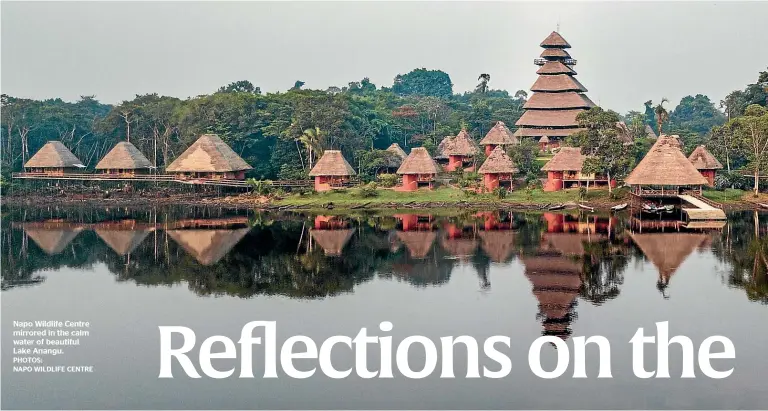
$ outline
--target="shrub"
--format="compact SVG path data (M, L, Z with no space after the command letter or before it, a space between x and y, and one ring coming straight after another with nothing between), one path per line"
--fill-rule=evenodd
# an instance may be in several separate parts
M729 172L725 171L717 174L714 181L716 189L721 190L729 188L732 188L744 190L749 190L752 186L750 177L742 175L742 173L738 171L733 171Z
M475 172L465 172L458 175L457 183L461 188L465 188L475 186L480 180L480 175Z
M359 188L357 193L359 197L364 198L371 198L375 197L379 195L377 188L377 183L371 182Z
M507 197L508 191L506 188L502 187L496 187L493 191L493 195L497 197L499 199L503 199Z
M272 193L273 189L272 182L271 180L257 180L253 178L246 179L247 184L252 187L254 193L260 196L266 196Z
M397 183L399 179L399 177L395 174L379 174L378 179L379 183L384 187L394 187Z
M464 195L467 197L476 196L477 194L476 190L468 188L464 188L466 189L463 189Z

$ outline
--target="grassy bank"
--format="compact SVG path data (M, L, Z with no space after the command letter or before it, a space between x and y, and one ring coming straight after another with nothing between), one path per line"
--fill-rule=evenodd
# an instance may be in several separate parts
M762 193L755 197L752 191L733 189L726 189L724 190L704 190L702 194L705 197L713 201L728 205L735 205L759 202L762 203L768 203L768 194Z
M447 206L454 204L491 205L514 205L525 204L538 205L577 202L579 198L579 191L575 189L552 192L545 192L540 189L528 190L515 190L502 199L488 193L476 194L468 194L457 188L442 187L434 190L420 190L412 192L399 192L389 189L378 189L375 196L366 197L361 189L336 190L329 192L300 195L291 195L275 201L272 205L281 206L319 206L330 203L340 207L350 207L365 204L367 208L375 208L379 206L389 207L414 203L443 204ZM593 189L588 192L585 200L587 203L597 201L603 203L611 200L606 189Z

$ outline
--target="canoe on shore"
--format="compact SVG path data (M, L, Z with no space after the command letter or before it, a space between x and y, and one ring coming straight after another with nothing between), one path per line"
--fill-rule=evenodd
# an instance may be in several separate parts
M553 205L548 207L548 210L551 211L560 210L565 208L565 205L563 204L556 204L558 205Z
M596 211L595 210L594 208L581 204L578 204L578 207L585 210L592 212Z
M612 207L611 206L611 211L620 211L625 209L629 206L628 205L627 203L621 203L623 204L616 205Z
M762 203L757 203L758 205L759 206L764 209L768 209L768 204Z

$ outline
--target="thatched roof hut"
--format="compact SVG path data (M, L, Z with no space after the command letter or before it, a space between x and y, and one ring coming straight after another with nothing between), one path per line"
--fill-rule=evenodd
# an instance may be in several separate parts
M697 170L711 170L722 169L723 165L708 151L705 145L699 145L691 154L688 158Z
M577 147L561 147L557 153L542 167L542 171L581 171L584 162L587 156L581 153L581 148Z
M509 230L501 230L497 231L483 231L478 234L482 241L481 247L488 257L493 261L498 263L502 263L507 261L514 251L515 233Z
M311 229L310 234L311 238L321 247L327 256L341 256L343 249L349 241L354 233L354 229L323 230Z
M704 242L709 238L705 233L678 233L630 233L630 237L637 246L651 263L658 269L660 276L666 283L688 257L692 253Z
M519 171L512 160L507 154L502 146L497 146L491 153L478 170L478 174L513 174Z
M249 228L242 228L238 229L201 229L171 230L167 231L168 235L180 245L202 265L211 265L216 263L222 258L249 232Z
M407 248L411 257L414 258L425 258L429 253L436 238L437 234L432 231L397 231L397 237Z
M328 176L351 176L356 174L356 172L343 156L340 150L325 150L322 157L318 161L309 173L309 177Z
M167 167L165 171L172 172L212 172L216 173L242 171L252 169L252 167L248 164L238 155L218 136L214 134L204 134L196 141Z
M681 150L681 144L677 136L661 135L645 156L625 180L628 185L679 186L700 186L709 183L685 156Z
M150 231L148 230L114 230L96 229L95 232L105 243L119 255L126 255L130 253L149 235Z
M393 143L385 150L388 152L392 153L403 159L407 158L407 154L401 147L398 143Z
M559 61L547 61L537 70L536 74L569 74L576 75L577 73L571 68Z
M645 127L646 137L651 139L656 140L658 137L656 133L650 125L646 125Z
M515 145L519 144L519 141L502 121L498 121L488 132L484 138L478 143L481 145Z
M545 48L571 48L571 46L558 32L554 31L544 39L540 45L540 47Z
M82 230L81 228L71 229L51 229L29 228L24 228L26 235L34 241L43 251L49 255L53 255L61 253L64 249Z
M27 168L84 168L85 166L61 141L49 141L23 165Z
M121 169L125 170L146 169L153 168L152 164L131 142L123 141L114 146L99 162L94 168L98 170L105 169Z
M442 148L441 153L446 156L472 156L479 153L479 149L466 130L462 129L457 136L447 138L444 142L444 146Z
M403 175L404 174L437 174L438 170L437 165L431 157L426 149L422 147L417 147L412 149L409 155L403 162L397 171L397 174Z

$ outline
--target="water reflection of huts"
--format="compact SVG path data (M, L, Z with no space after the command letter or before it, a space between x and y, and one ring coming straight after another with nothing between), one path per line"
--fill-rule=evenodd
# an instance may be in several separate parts
M309 232L311 238L324 252L328 256L341 256L344 248L352 237L354 232L349 226L349 222L337 216L329 216L317 215L314 220L314 226Z
M686 232L660 233L630 233L631 239L644 255L656 268L659 275L657 283L657 287L662 294L666 296L665 292L673 275L690 255L698 248L706 244L710 238L709 234L698 232Z

